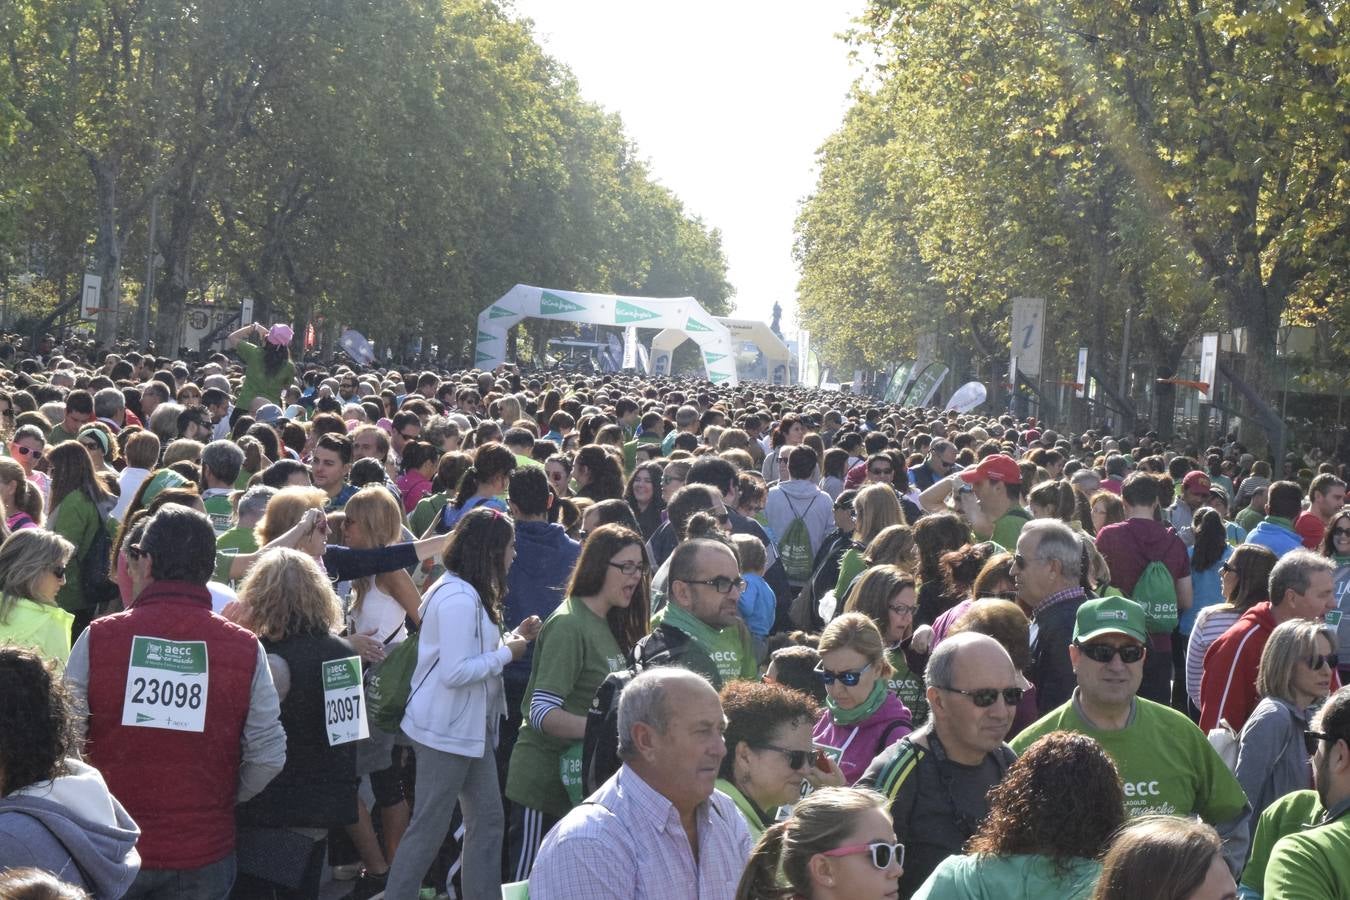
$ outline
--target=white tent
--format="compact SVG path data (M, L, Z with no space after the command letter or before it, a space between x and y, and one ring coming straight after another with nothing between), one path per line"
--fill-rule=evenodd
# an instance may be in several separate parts
M715 317L715 321L728 329L735 358L738 378L786 385L792 383L792 354L788 347L763 321ZM653 341L649 371L654 374L664 374L668 371L673 351L688 337L694 337L675 329L669 329L658 334ZM752 348L747 352L742 349L747 345Z
M548 289L518 284L479 315L475 365L489 369L506 361L506 334L510 328L528 317L590 324L660 328L675 334L694 340L702 351L707 378L714 383L736 385L738 381L733 355L733 340L728 328L713 317L692 297L663 299L594 294ZM661 374L669 374L669 358L667 354Z

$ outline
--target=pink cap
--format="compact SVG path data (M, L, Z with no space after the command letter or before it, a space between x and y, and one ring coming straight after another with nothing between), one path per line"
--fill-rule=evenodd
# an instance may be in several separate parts
M291 342L294 336L293 329L288 325L280 323L273 325L268 332L266 340L270 344L280 346L288 346Z

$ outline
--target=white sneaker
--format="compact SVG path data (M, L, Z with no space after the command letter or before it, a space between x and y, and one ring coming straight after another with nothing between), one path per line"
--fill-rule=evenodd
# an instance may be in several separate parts
M333 879L337 881L350 881L356 879L360 874L363 867L359 861L354 863L342 865L333 866L332 871Z

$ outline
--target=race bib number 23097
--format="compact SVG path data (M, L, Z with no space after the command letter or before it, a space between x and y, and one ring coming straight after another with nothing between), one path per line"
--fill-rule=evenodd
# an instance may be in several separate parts
M176 641L153 637L135 636L132 643L125 690L122 725L195 732L204 732L209 678L207 647L204 641Z

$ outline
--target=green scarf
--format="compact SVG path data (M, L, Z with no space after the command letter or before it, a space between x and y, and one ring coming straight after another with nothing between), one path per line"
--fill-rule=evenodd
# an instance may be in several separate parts
M832 720L838 725L843 726L854 725L868 718L878 710L888 695L888 686L884 679L877 677L873 687L865 701L858 706L850 709L845 709L838 706L833 698L827 694L825 701Z

